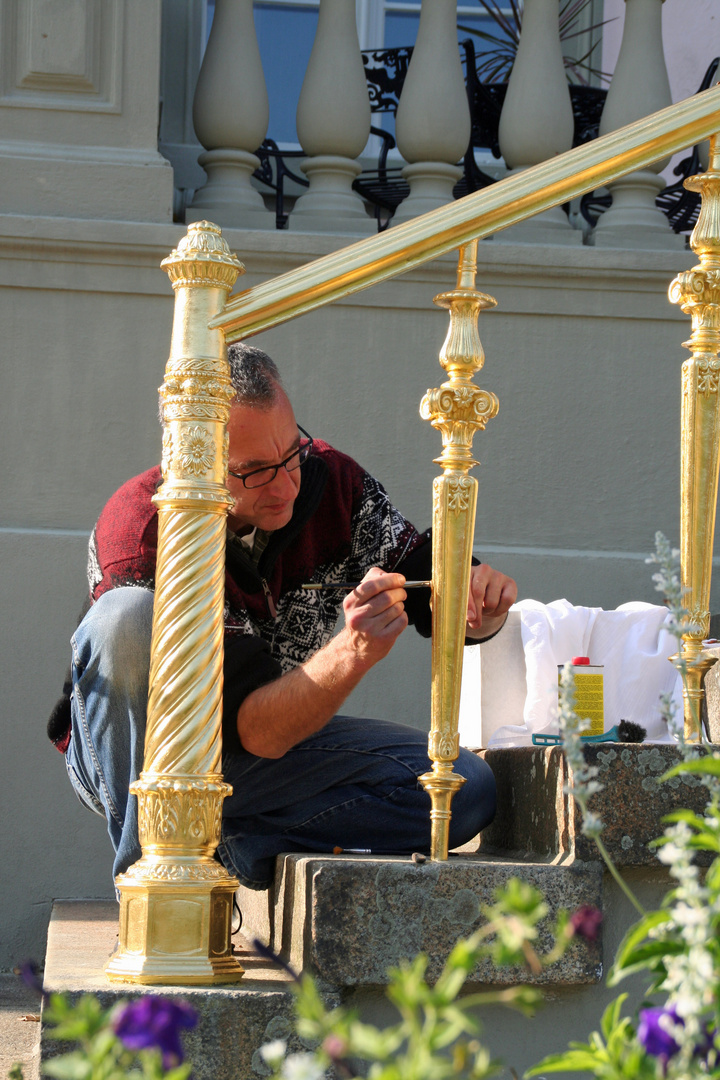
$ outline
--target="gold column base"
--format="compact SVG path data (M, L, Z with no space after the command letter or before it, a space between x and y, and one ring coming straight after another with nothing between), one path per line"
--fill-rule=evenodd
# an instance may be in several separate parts
M682 656L686 663L686 679L683 686L684 735L685 742L702 742L702 706L705 695L703 684L704 676L716 660L705 652L701 640L683 637ZM680 657L676 653L670 660L676 665Z
M431 799L431 861L444 861L448 859L449 841L449 826L452 815L451 802L454 795L466 781L464 777L454 772L452 763L440 762L435 761L431 771L420 776L419 780Z
M230 938L233 896L239 884L220 864L211 860L192 860L162 863L143 858L115 881L120 893L119 947L106 965L105 972L110 981L146 984L185 985L237 982L243 977L244 970L232 953Z
M217 773L204 777L184 776L158 776L144 772L129 790L138 797L139 837L144 855L115 880L120 894L119 947L104 969L109 980L148 984L204 984L237 982L245 972L232 954L231 927L233 896L240 883L213 856L220 834L222 800L232 790Z

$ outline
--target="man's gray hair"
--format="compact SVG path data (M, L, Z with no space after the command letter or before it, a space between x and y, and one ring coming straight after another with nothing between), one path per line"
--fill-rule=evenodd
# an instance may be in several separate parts
M267 354L258 348L242 343L238 343L228 346L228 357L232 384L235 391L235 401L245 405L264 407L271 407L276 397L278 389L282 389L282 383L277 366Z

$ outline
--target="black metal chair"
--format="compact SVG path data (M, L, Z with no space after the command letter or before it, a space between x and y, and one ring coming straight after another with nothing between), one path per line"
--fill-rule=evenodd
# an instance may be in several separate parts
M665 188L656 198L656 204L666 215L676 233L690 232L696 224L701 203L701 196L697 193L686 190L683 185L685 179L702 171L699 155L699 148L696 144L689 156L682 159L674 169L673 174L679 177L676 183ZM713 83L720 63L720 57L716 57L710 64L697 92L709 89Z

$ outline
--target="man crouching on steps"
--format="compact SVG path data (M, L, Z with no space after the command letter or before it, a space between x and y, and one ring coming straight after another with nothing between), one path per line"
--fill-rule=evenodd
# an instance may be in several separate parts
M382 486L353 460L300 428L274 362L261 350L241 344L228 348L235 397L229 417L229 490L235 501L228 517L226 552L223 725L223 772L234 793L224 801L219 859L245 886L262 890L270 885L277 853L294 851L331 852L335 845L392 855L430 850L430 803L417 778L430 768L426 734L396 723L341 715L337 711L367 672L387 655L410 622L426 638L431 633L430 589L403 590L405 580L431 578L430 533L419 534L390 502ZM53 712L48 733L65 755L69 777L82 803L105 817L115 850L114 876L141 858L137 826L137 800L127 792L143 764L157 537L157 512L151 500L162 480L157 466L125 483L107 503L89 540L89 607L72 640L72 667L65 694ZM455 767L467 781L453 799L449 846L465 844L493 819L496 784L487 764L462 748ZM482 564L473 566L468 604L467 637L480 641L498 632L517 593L514 580ZM303 582L328 583L360 580L354 591L302 591ZM342 608L345 628L332 636Z

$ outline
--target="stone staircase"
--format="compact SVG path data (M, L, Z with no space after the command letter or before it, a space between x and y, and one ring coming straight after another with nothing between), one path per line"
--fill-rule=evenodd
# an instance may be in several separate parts
M528 1037L499 1016L487 1033L492 1052L507 1058L508 1045L516 1056L513 1066L519 1072L545 1053L563 1048L568 1038L587 1036L587 1025L574 1032L569 1005L597 1015L608 995L600 984L603 968L631 918L580 830L579 814L562 789L567 779L565 757L557 747L485 751L498 781L497 821L485 831L478 851L453 854L443 865L410 858L349 855L289 855L279 858L274 886L267 894L240 890L245 925L236 949L247 975L235 986L148 988L147 993L180 994L200 1012L200 1023L184 1040L198 1080L250 1080L269 1072L257 1052L262 1043L281 1036L300 1048L292 1032L293 998L291 976L279 965L257 956L247 943L257 936L297 970L313 972L329 1002L349 1001L376 1023L391 1022L391 1007L380 997L388 967L423 950L429 954L429 977L437 976L454 942L481 923L480 909L513 874L543 890L549 906L545 945L558 910L592 903L606 911L604 941L575 940L561 961L536 976L482 962L470 975L469 986L504 986L521 981L542 984L549 999L541 1028ZM650 902L658 902L668 881L647 843L661 832L660 817L680 805L701 811L706 790L692 777L660 785L657 778L680 757L674 746L603 744L587 747L587 756L600 767L605 790L594 798L594 807L605 822L604 840L617 864L646 890ZM108 984L102 970L117 940L117 905L101 901L56 901L49 931L44 983L49 990L97 993L105 1004L139 995L138 987ZM58 1050L44 1035L41 1044L43 1058Z

